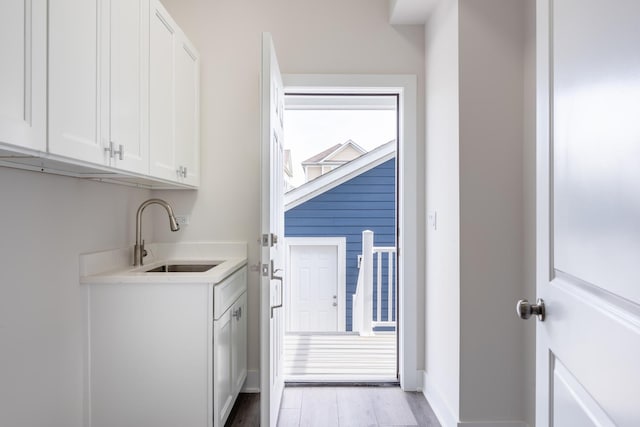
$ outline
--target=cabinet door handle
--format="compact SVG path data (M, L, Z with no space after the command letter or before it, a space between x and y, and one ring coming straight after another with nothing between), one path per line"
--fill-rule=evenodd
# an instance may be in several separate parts
M113 151L113 156L118 155L119 160L124 160L124 146L121 144L119 144L119 150Z
M187 178L188 171L186 166L180 166L179 167L176 171L178 177Z
M118 156L119 161L120 160L124 160L124 146L121 144L118 145L119 150L115 150L115 145L113 141L109 141L109 146L104 148L104 151L108 153L110 158L115 158L117 154Z
M239 308L233 311L232 313L232 317L236 318L239 321L242 316L242 307L239 307Z

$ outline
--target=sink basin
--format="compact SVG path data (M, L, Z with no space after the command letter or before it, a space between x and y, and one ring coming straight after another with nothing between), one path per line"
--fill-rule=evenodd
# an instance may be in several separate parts
M191 272L196 273L205 272L219 265L221 263L209 263L205 264L166 264L144 271L150 273L159 273L182 272Z

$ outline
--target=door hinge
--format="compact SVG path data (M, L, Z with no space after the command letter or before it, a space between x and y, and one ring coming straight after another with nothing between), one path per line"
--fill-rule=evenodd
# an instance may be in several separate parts
M271 247L277 244L278 242L278 236L272 233L268 234L263 234L261 238L262 246L265 247Z
M260 267L261 273L263 277L269 277L270 275L270 269L268 264L261 264Z

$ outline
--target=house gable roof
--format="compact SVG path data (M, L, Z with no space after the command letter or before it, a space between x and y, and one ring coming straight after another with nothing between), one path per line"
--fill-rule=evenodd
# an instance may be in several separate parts
M320 164L324 162L329 162L335 158L339 153L350 147L351 147L362 155L367 151L352 140L348 140L341 144L337 144L321 152L302 162L303 166L309 165ZM344 163L346 161L339 160L340 163Z
M328 191L353 178L376 167L385 162L395 157L396 153L396 141L392 140L357 158L340 166L333 170L286 193L284 197L285 207L285 212L313 198Z
M312 163L314 164L320 162L325 158L336 150L341 146L341 144L337 144L303 161L302 164L308 164Z

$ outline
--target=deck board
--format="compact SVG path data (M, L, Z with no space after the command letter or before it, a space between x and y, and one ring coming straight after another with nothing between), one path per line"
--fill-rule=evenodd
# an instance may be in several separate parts
M376 334L372 336L361 336L349 333L329 334L286 334L285 339L285 353L284 366L285 378L289 381L315 381L319 380L336 381L392 381L396 379L396 334L387 332Z

